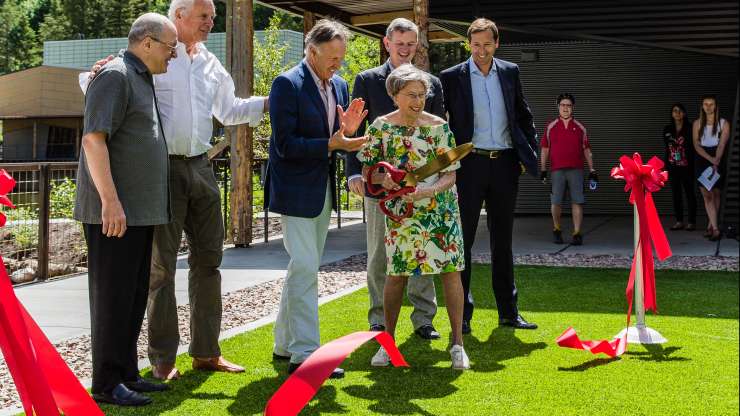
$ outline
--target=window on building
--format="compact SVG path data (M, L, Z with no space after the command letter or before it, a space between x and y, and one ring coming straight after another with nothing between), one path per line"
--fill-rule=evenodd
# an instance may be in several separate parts
M49 128L47 147L47 159L54 160L74 160L75 158L76 130L70 128L51 126Z

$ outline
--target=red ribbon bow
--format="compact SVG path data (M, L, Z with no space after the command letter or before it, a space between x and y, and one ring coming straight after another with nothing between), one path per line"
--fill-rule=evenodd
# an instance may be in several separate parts
M26 414L44 416L58 416L60 411L69 416L103 416L102 412L87 393L70 369L17 298L10 283L4 263L0 256L0 348L14 381ZM0 205L15 208L7 195L15 185L15 180L4 170L0 169ZM5 226L6 216L0 212L0 227Z
M672 255L672 253L660 221L651 193L660 190L665 184L668 178L668 172L661 170L665 164L657 157L652 157L647 164L643 164L640 154L636 152L631 159L625 155L620 158L620 165L612 169L611 176L615 179L622 179L626 182L624 190L630 193L629 201L636 207L639 223L639 238L634 253L626 294L628 303L627 326L629 328L633 303L634 285L637 268L641 267L643 281L644 309L657 312L654 264L652 249L654 247L659 260L664 260ZM583 341L579 339L574 329L570 327L555 341L562 347L588 350L594 354L604 353L614 358L626 352L626 333L622 339L595 341ZM638 252L641 256L641 265L637 264Z

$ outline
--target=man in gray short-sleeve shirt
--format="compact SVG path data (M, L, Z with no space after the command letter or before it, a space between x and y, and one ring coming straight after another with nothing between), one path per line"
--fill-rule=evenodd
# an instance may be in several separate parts
M139 375L137 364L137 345L147 301L154 226L170 222L167 147L159 119L151 75L166 72L168 61L173 57L177 36L175 26L164 16L148 12L133 23L126 52L108 64L90 85L86 97L83 135L78 175L74 218L82 222L88 250L88 273L90 298L92 361L92 394L96 401L126 406L135 406L149 404L152 399L140 393L165 390L168 386L143 380Z

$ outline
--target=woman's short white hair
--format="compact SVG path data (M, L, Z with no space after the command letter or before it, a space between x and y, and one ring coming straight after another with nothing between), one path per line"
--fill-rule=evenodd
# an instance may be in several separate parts
M174 22L176 19L176 14L177 10L181 9L185 9L186 12L190 10L193 6L196 0L172 0L169 8L168 15L169 19Z
M410 64L403 64L392 71L388 76L386 83L386 90L391 97L395 97L409 82L421 82L425 88L428 96L431 91L431 78L427 73L417 68Z

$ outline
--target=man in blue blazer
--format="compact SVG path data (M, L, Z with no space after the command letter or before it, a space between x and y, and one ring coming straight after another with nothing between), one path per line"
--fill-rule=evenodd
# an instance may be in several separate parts
M275 79L270 92L270 112L272 127L266 188L266 201L270 211L281 214L283 241L290 258L274 332L275 340L274 359L290 359L288 370L290 374L314 351L320 346L318 312L318 285L317 276L329 224L331 209L336 207L334 179L335 150L356 151L366 142L366 137L346 138L345 134L353 134L366 114L363 100L354 100L350 105L347 83L334 73L340 68L350 34L342 24L330 20L320 20L305 37L305 60ZM342 369L336 369L331 377L338 378L343 376Z
M517 309L517 293L513 270L512 235L519 176L525 171L537 177L537 137L531 112L523 94L517 65L493 57L499 45L499 34L495 22L482 18L472 22L467 34L471 49L471 58L442 72L441 77L450 126L458 145L471 142L475 145L472 154L462 160L461 167L457 172L457 185L463 230L466 268L462 275L465 298L463 321L463 333L470 333L474 304L470 290L471 268L471 254L483 202L485 201L492 254L492 284L499 315L499 324L522 329L536 329L536 325L523 319Z

